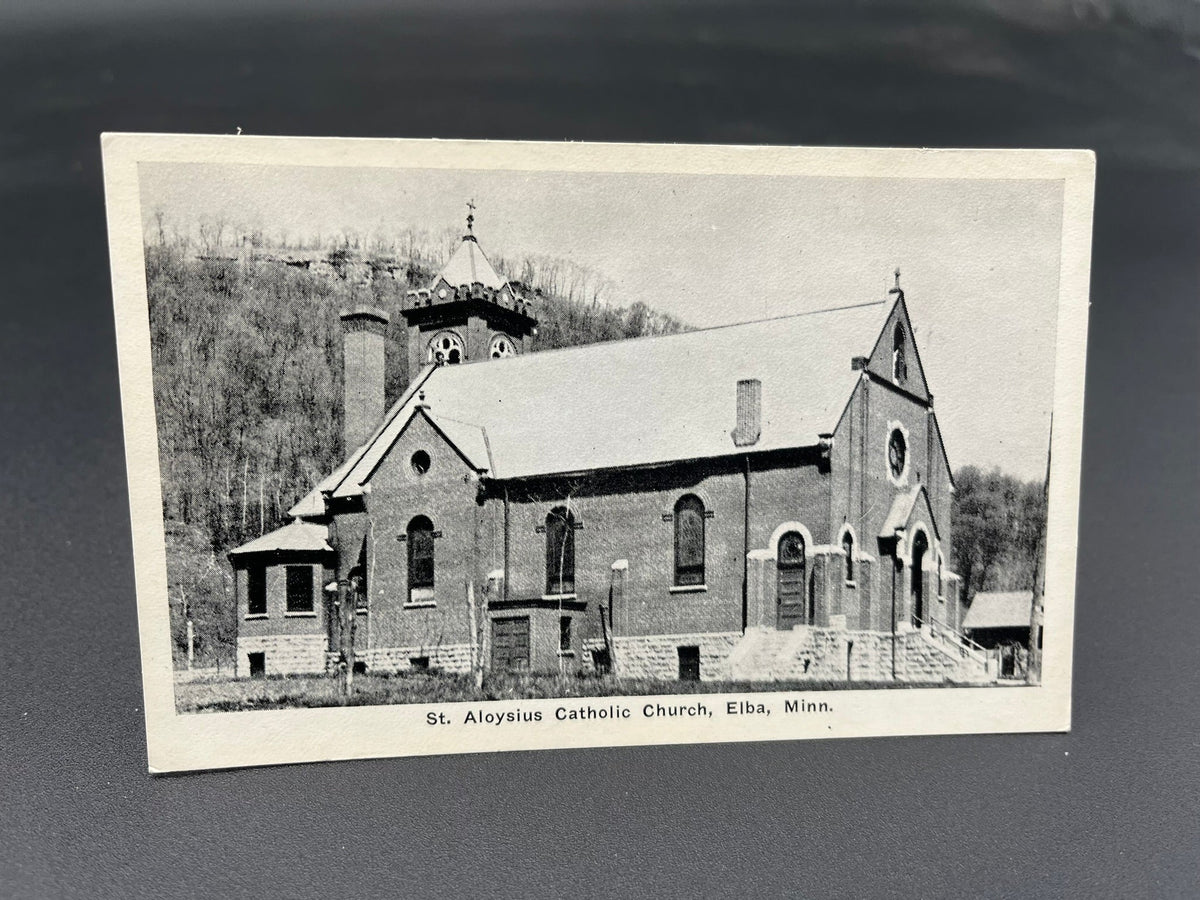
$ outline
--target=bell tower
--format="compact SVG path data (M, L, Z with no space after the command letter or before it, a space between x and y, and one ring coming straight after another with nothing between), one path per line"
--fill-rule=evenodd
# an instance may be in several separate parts
M408 291L402 312L408 327L408 377L410 384L423 366L431 364L452 365L512 356L530 351L537 322L523 286L500 276L483 253L473 232L474 206L472 201L468 206L467 231L446 265L426 288Z

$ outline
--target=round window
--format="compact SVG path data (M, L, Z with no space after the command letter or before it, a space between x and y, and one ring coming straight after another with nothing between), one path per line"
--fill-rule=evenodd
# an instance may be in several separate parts
M418 450L412 456L410 462L411 468L414 473L421 476L429 470L431 462L429 454L423 450Z
M888 443L888 463L893 478L900 479L906 469L907 445L903 434L899 428L892 430Z

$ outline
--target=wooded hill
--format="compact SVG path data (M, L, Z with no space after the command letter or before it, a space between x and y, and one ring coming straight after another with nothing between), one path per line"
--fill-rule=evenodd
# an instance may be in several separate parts
M1024 482L997 469L985 472L974 466L964 466L956 471L952 513L952 570L962 576L968 602L978 591L1011 591L1032 589L1039 545L1046 523L1046 502L1043 482L1034 481Z
M161 238L145 247L155 396L173 628L177 652L186 648L184 608L196 622L198 652L207 660L227 652L235 637L227 550L285 523L287 510L345 457L342 441L342 367L339 311L364 302L388 312L386 392L389 405L406 387L407 336L400 310L405 291L427 285L453 245L444 241L421 244L410 238L400 253L393 247L363 251L348 239L319 254L265 249L252 236L232 246L218 239L196 247L186 241L171 241ZM534 297L539 326L534 351L685 330L683 322L638 303L626 307L605 302L611 286L600 276L570 262L532 257L520 260L494 259L498 271L517 273Z
M199 663L231 665L236 635L231 572L225 554L231 548L286 523L286 510L343 460L341 410L342 372L339 310L364 302L382 307L392 319L387 334L387 394L389 405L406 387L406 333L399 306L406 290L427 284L455 244L445 240L364 251L347 240L322 253L270 251L247 240L236 254L218 241L197 251L187 242L162 240L145 248L173 639L177 658L186 652L186 613L194 620ZM952 568L964 577L968 599L979 591L1032 588L1035 552L1046 514L1041 484L967 466L956 471ZM533 347L538 350L685 330L682 322L639 303L625 307L604 302L611 285L595 274L562 260L494 260L499 271L514 273L536 293L539 328Z

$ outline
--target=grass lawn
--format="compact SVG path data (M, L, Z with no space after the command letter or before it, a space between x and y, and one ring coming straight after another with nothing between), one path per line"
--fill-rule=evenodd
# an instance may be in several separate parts
M469 676L434 673L368 673L354 676L354 695L347 701L340 696L337 681L331 676L278 676L252 680L227 679L175 684L176 710L181 713L359 705L457 702L524 699L623 696L674 694L809 691L837 689L883 689L950 686L945 684L810 682L734 682L712 681L693 682L620 679L609 676L561 676L554 674L490 674L478 690Z

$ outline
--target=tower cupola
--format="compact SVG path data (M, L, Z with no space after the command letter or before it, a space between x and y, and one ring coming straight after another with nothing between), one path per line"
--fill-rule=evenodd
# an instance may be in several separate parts
M408 327L408 375L410 383L424 365L451 365L513 356L530 350L537 323L524 285L510 281L498 274L482 250L473 231L475 205L468 203L467 231L447 263L427 287L407 292L402 312Z

